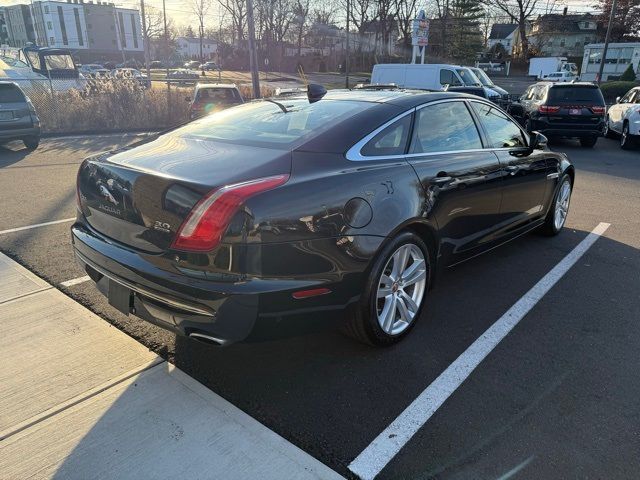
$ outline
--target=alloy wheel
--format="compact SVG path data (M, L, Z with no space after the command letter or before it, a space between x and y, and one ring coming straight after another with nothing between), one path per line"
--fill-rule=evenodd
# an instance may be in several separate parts
M409 243L399 247L388 260L378 282L376 304L378 324L387 335L397 335L403 332L414 320L418 312L424 296L427 279L427 265L423 251L415 244Z
M562 184L556 199L554 221L554 225L556 230L560 230L563 226L565 222L568 213L571 193L571 186L570 182L567 178Z
M629 129L628 124L625 124L623 128L623 129L620 140L620 144L622 148L625 148L629 139Z

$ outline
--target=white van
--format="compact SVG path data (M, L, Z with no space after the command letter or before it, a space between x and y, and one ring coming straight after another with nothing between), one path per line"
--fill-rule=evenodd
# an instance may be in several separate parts
M395 84L399 87L433 90L444 90L445 86L472 86L483 87L487 98L500 97L499 93L483 85L474 73L467 67L444 64L378 64L373 67L371 79L371 84Z

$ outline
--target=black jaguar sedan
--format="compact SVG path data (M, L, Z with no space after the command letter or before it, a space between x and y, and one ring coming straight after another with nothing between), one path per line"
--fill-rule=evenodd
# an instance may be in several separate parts
M332 91L323 96L303 95L253 102L209 116L128 148L88 158L80 167L77 184L78 218L71 231L76 256L114 307L176 332L219 345L245 340L251 333L295 316L302 325L310 312L324 312L321 318L344 318L346 330L358 339L376 345L390 345L405 336L418 320L437 272L537 228L551 236L561 231L567 215L575 172L565 155L548 151L543 135L525 133L515 121L494 104L474 96L448 92L394 91Z

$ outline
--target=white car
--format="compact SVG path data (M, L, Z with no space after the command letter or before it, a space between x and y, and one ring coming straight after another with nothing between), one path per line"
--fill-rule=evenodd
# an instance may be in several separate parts
M611 138L615 135L619 135L621 148L626 149L630 149L637 144L640 139L640 87L636 87L628 91L622 98L618 97L615 104L610 107L606 116L605 123L604 136Z
M556 72L543 76L543 80L547 81L556 82L570 82L579 80L578 76L571 72L565 71Z

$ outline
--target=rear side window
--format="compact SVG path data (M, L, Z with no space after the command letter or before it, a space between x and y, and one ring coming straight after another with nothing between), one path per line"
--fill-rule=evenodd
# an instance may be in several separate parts
M588 86L555 86L550 88L548 96L548 104L567 104L586 103L604 105L604 100L599 88Z
M0 103L22 103L26 101L24 95L20 89L14 85L8 84L0 84Z
M365 156L375 156L404 155L411 126L412 115L406 115L384 129L371 139L361 150L361 154Z
M473 107L486 131L493 148L502 148L523 147L527 146L524 135L518 126L499 110L488 105L476 102L471 102Z
M475 123L469 111L463 102L445 102L421 108L418 112L410 149L411 153L424 153L481 149L482 145Z

